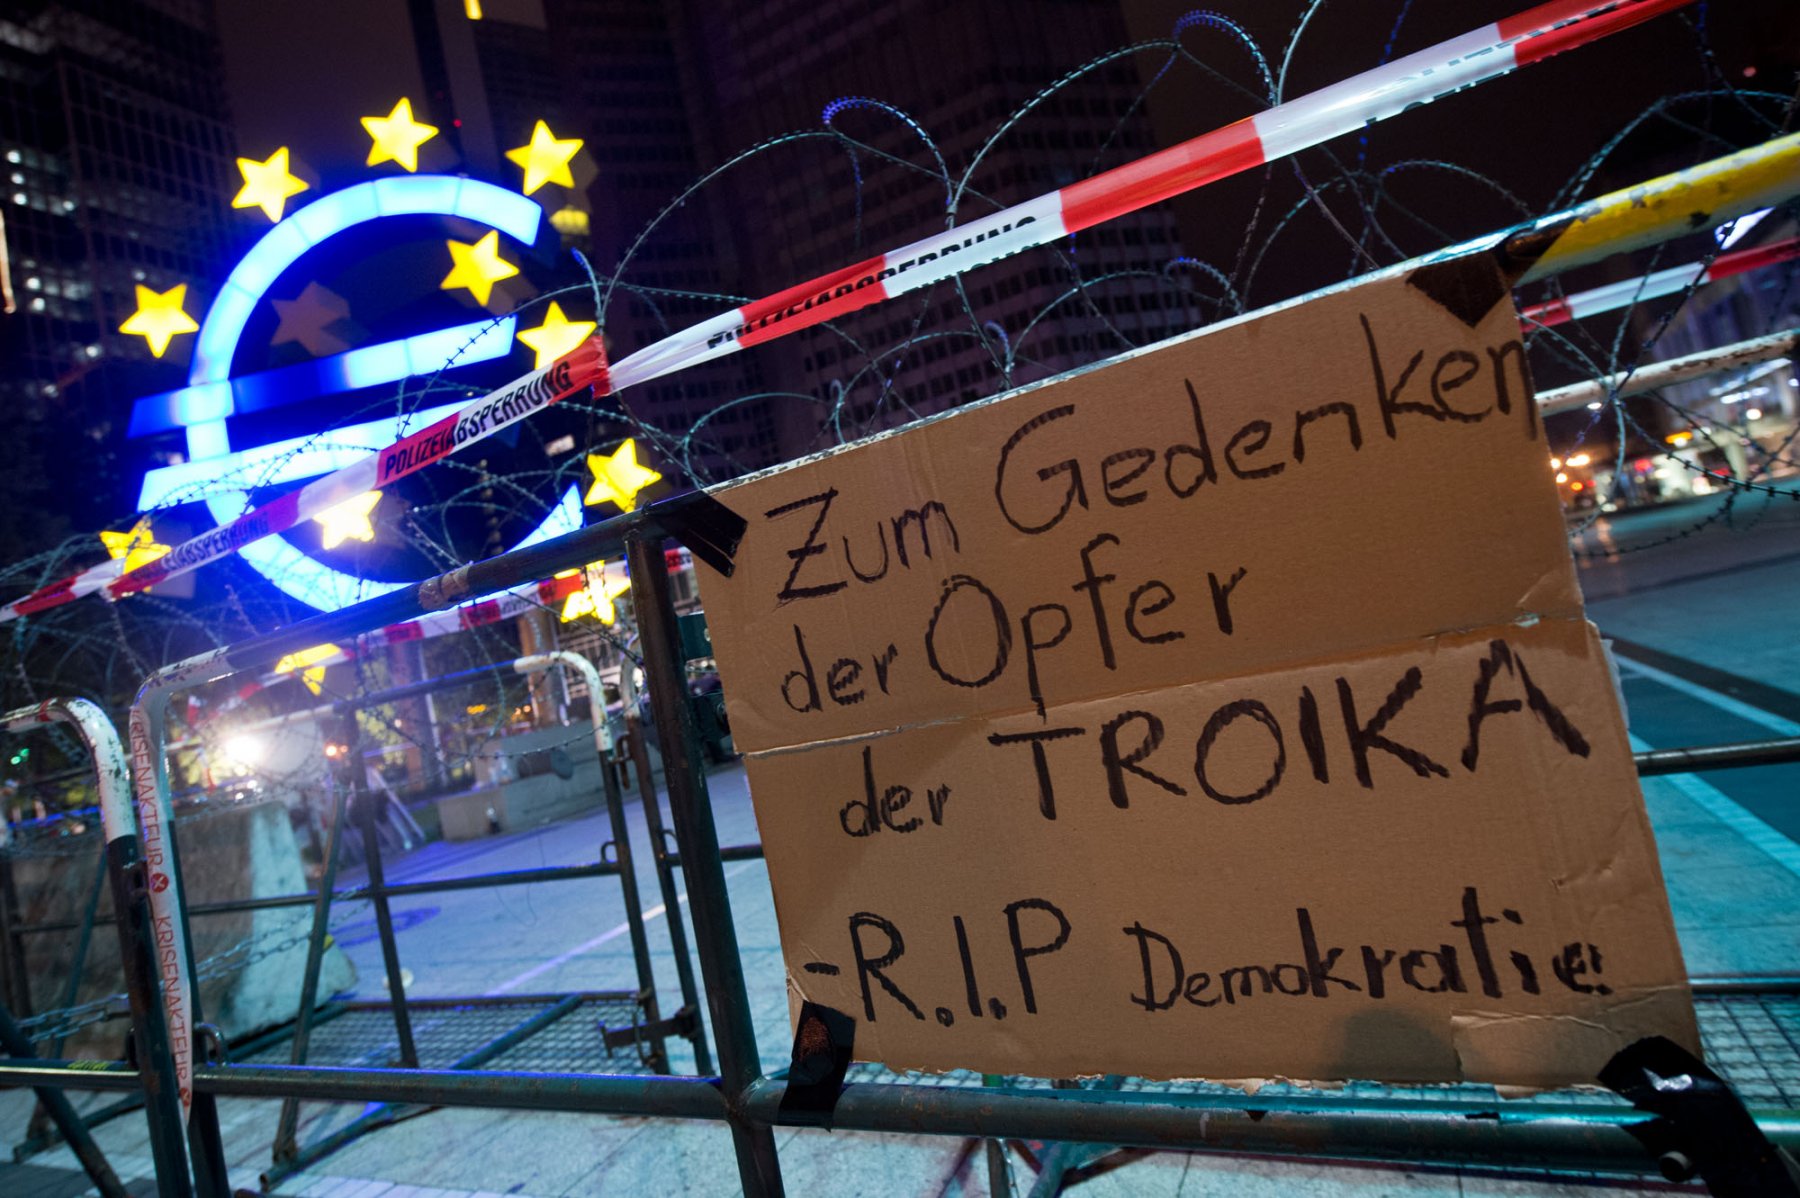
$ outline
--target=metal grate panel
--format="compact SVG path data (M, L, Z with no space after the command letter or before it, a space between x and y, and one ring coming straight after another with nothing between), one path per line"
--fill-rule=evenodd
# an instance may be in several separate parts
M600 1025L617 1028L634 1025L639 1019L639 1006L630 999L589 999L478 1069L631 1072L640 1068L638 1054L629 1046L608 1053L602 1039ZM422 1069L443 1069L552 1007L552 1001L530 998L516 1003L410 1007L414 1041ZM312 1028L306 1064L368 1068L398 1067L399 1049L390 1009L349 1009ZM291 1056L291 1039L283 1039L244 1058L233 1058L244 1064L287 1064Z
M1745 993L1696 997L1695 1007L1707 1063L1735 1087L1745 1104L1753 1108L1800 1109L1800 995L1773 992L1761 994ZM1258 1091L1264 1095L1386 1099L1449 1102L1493 1102L1500 1099L1495 1087L1475 1084L1395 1086L1369 1082L1354 1082L1328 1089L1273 1082ZM962 1070L946 1074L896 1073L876 1064L856 1063L845 1080L863 1083L905 1081L912 1084L979 1088L982 1075ZM1242 1096L1237 1088L1205 1081L1154 1081L1131 1077L1111 1087L1131 1092ZM1555 1092L1557 1102L1622 1105L1622 1100L1598 1089ZM1004 1084L1017 1088L1050 1088L1054 1083L1045 1079L1007 1077Z

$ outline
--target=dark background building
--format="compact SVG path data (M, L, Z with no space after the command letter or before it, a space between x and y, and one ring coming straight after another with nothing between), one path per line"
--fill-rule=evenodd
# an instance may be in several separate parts
M117 330L135 310L137 284L159 292L187 283L189 313L200 309L226 260L229 199L235 191L234 147L209 3L160 0L126 4L97 0L48 3L0 2L0 206L12 292L0 321L0 404L12 428L0 441L0 555L10 562L51 545L66 531L95 529L129 514L120 507L136 480L123 477L121 450L131 400L182 380L176 361L153 359L143 339Z

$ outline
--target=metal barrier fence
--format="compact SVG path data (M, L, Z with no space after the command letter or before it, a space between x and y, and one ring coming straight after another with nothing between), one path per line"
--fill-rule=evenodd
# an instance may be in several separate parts
M313 911L298 1011L292 1027L232 1048L235 1057L263 1057L278 1051L286 1039L291 1065L306 1065L315 1026L349 1013L335 1032L357 1024L361 1040L378 1052L391 1045L403 1066L417 1068L422 1060L412 1024L415 1011L512 1013L512 1018L452 1055L452 1068L475 1070L580 1008L603 1017L600 1034L609 1066L614 1052L634 1051L637 1063L652 1073L668 1072L667 1035L690 1039L698 1070L710 1071L710 1056L700 1021L691 969L682 969L683 1005L670 1017L661 1016L621 793L609 757L614 746L600 705L591 721L611 839L599 846L598 860L589 864L519 870L401 883L386 882L375 818L376 803L367 790L365 771L353 771L354 811L338 793L318 891L189 904L188 915L208 917L307 906ZM618 877L638 984L635 990L552 995L408 997L402 981L390 898L611 876ZM321 1003L317 994L333 903L371 901L390 1001ZM297 1143L298 1101L284 1101L266 1181L271 1184L340 1148L363 1133L405 1116L406 1110L384 1103L315 1145ZM491 676L491 669L476 668L343 699L282 715L255 726L262 729L384 705ZM0 936L13 940L33 935L78 931L78 947L64 1006L72 1005L93 925L103 922L90 902L82 919L18 923L0 918ZM346 818L357 819L368 852L369 880L364 885L334 890ZM602 694L597 668L579 655L560 651L521 657L505 667L525 676L563 668L583 676L593 696ZM139 1106L128 1100L74 1122L76 1136L54 1106L62 1138L79 1147L90 1128ZM77 701L90 722L96 718L124 764L115 733L93 705ZM656 865L667 895L673 897L672 867L663 856ZM385 1016L392 1026L391 1042L369 1032ZM41 1136L22 1148L26 1155L55 1141ZM163 746L152 742L149 751L160 756ZM37 719L35 707L20 718ZM677 932L683 958L686 940ZM481 1024L479 1017L458 1022Z
M1654 1152L1656 1116L1602 1096L1561 1093L1519 1102L1457 1092L1244 1093L1213 1086L1062 1090L1028 1080L992 1085L851 1079L841 1086L827 1117L786 1102L788 1080L762 1073L722 861L757 853L756 845L722 850L699 757L696 719L683 678L685 660L663 556L664 539L673 539L718 568L728 570L743 522L704 493L686 495L167 667L146 679L130 716L141 831L167 862L165 885L150 889L151 912L175 939L158 957L166 972L129 974L140 1064L0 1060L0 1084L93 1090L145 1089L168 1137L166 1076L191 1077L193 1168L201 1194L227 1193L213 1102L220 1096L573 1111L722 1121L732 1134L744 1192L757 1198L784 1192L773 1128L824 1125L846 1129L1235 1152L1644 1172L1680 1172L1678 1156ZM653 714L662 746L675 853L667 852L659 802L644 769L645 814L674 937L682 928L670 871L683 868L717 1066L709 1069L699 1027L692 1028L702 1076L472 1070L471 1056L487 1061L555 1020L568 995L446 1068L425 1068L411 1039L390 925L382 947L394 1003L373 1005L393 1017L404 1069L203 1062L185 1068L178 1035L167 1052L155 1038L156 1020L175 990L187 1028L200 1019L171 825L162 731L166 702L183 689L272 665L283 656L623 554L629 564ZM1750 151L1731 169L1712 164L1457 248L1534 256L1575 226L1585 234L1559 254L1536 257L1531 278L1685 231L1687 210L1674 198L1703 185L1717 190L1716 218L1792 192L1790 138L1762 151L1763 174L1748 184L1742 167L1760 160ZM1655 752L1640 762L1648 774L1800 760L1800 739ZM1800 979L1784 977L1694 987L1702 1006L1796 1001ZM146 912L123 883L136 841L126 835L125 863L113 874L126 961L149 958ZM1800 1149L1800 1101L1775 1091L1776 1107L1754 1111L1758 1128L1781 1148ZM156 1159L164 1194L190 1193L179 1138ZM380 911L389 896L493 881L387 885L372 859L370 895ZM605 864L522 873L534 880L604 873ZM329 875L317 895L279 900L328 907L334 896ZM625 837L615 822L622 874Z
M201 1063L192 1072L196 1097L228 1096L579 1111L717 1120L726 1123L734 1138L745 1191L755 1196L783 1192L772 1128L818 1125L817 1116L782 1106L786 1080L762 1074L732 923L716 829L699 762L662 549L663 536L677 531L695 546L722 547L718 518L703 498L685 497L430 580L421 585L172 667L147 681L139 702L154 705L178 689L266 665L288 652L531 577L545 577L573 562L624 551L631 565L644 646L645 672L663 745L688 749L666 754L665 776L719 1064L716 1075L688 1078L599 1073L475 1072L461 1059L451 1068L379 1068ZM1326 1155L1379 1160L1427 1160L1645 1172L1659 1167L1637 1137L1652 1116L1619 1103L1561 1094L1523 1101L1420 1095L1258 1094L1164 1087L1108 1091L1051 1089L1030 1082L993 1086L852 1080L843 1086L830 1118L837 1128L1223 1151ZM0 1061L0 1083L118 1091L143 1084L144 1075L126 1064ZM1647 773L1800 759L1800 739L1649 754ZM1800 1110L1758 1110L1758 1126L1779 1145L1800 1148ZM1696 986L1701 1003L1745 1001L1744 988ZM1750 997L1800 992L1794 979L1771 979ZM213 1191L196 1152L202 1193Z

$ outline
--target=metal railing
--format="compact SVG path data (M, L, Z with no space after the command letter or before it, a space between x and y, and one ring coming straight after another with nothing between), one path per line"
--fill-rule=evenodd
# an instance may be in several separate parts
M786 1103L787 1078L763 1074L725 882L724 856L754 856L757 846L720 847L698 745L662 548L670 538L727 572L743 523L704 493L658 503L159 670L144 682L131 716L141 810L166 825L167 779L158 754L137 749L160 744L163 707L176 691L274 664L282 656L623 554L629 564L652 708L663 754L675 852L668 852L653 788L644 807L661 879L672 901L668 869L682 867L718 1068L700 1077L401 1068L383 1069L200 1063L192 1071L196 1108L221 1096L583 1112L722 1121L732 1134L743 1191L756 1198L784 1192L773 1128L821 1124L815 1111ZM1629 1106L1578 1101L1559 1094L1525 1100L1315 1094L1054 1089L1020 1083L978 1087L858 1081L842 1085L830 1110L830 1125L846 1129L1256 1153L1651 1173L1660 1166L1639 1137L1656 1116ZM1715 164L1380 272L1398 275L1462 251L1533 256L1571 227L1588 227L1587 251L1537 258L1530 277L1650 242L1686 231L1685 210L1666 202ZM148 1084L147 1073L121 1063L98 1069L57 1061L0 1061L0 1084L118 1091ZM1783 741L1659 751L1639 756L1646 775L1800 760L1800 738ZM1759 1130L1781 1148L1800 1149L1800 1111L1754 1111ZM1719 212L1746 198L1749 174L1711 182L1727 192ZM1745 992L1743 982L1698 982L1698 996L1728 998ZM1795 180L1758 178L1759 202L1793 193ZM203 1192L217 1192L207 1153L195 1152ZM1794 991L1795 978L1757 979L1757 993ZM156 993L157 977L145 976L134 1007ZM374 895L406 893L371 873ZM681 929L680 905L668 902L671 935ZM165 1193L185 1193L186 1175L165 1182ZM329 878L316 899L322 907L333 899ZM391 992L400 997L396 967L390 961Z

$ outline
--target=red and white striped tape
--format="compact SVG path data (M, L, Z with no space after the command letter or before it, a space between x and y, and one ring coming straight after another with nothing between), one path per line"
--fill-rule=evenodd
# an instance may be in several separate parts
M340 647L338 656L325 657L309 664L329 666L352 660L357 654L488 626L540 610L555 610L570 596L588 587L591 581L588 571L573 571L550 579L526 584L459 606L375 629L356 638L351 649ZM298 676L297 669L278 673L267 673L237 691L237 698L243 699L268 686ZM671 572L685 567L692 561L686 549L670 549L664 556ZM623 578L623 562L605 568L605 574Z
M640 384L911 292L1293 153L1684 6L1692 0L1555 0L1498 21L1107 172L790 288L687 328L608 367L596 338L557 363L466 406L454 417L181 544L156 561L123 573L116 562L104 563L0 608L0 622L54 607L101 589L114 600L226 556L252 541L279 534L347 500L447 457L459 447L492 434L590 383L604 393Z
M1691 285L1711 282L1800 258L1800 238L1720 254L1710 263L1691 263L1658 271L1642 277L1620 281L1527 307L1520 311L1521 324L1527 331L1534 327L1549 327L1682 291Z

